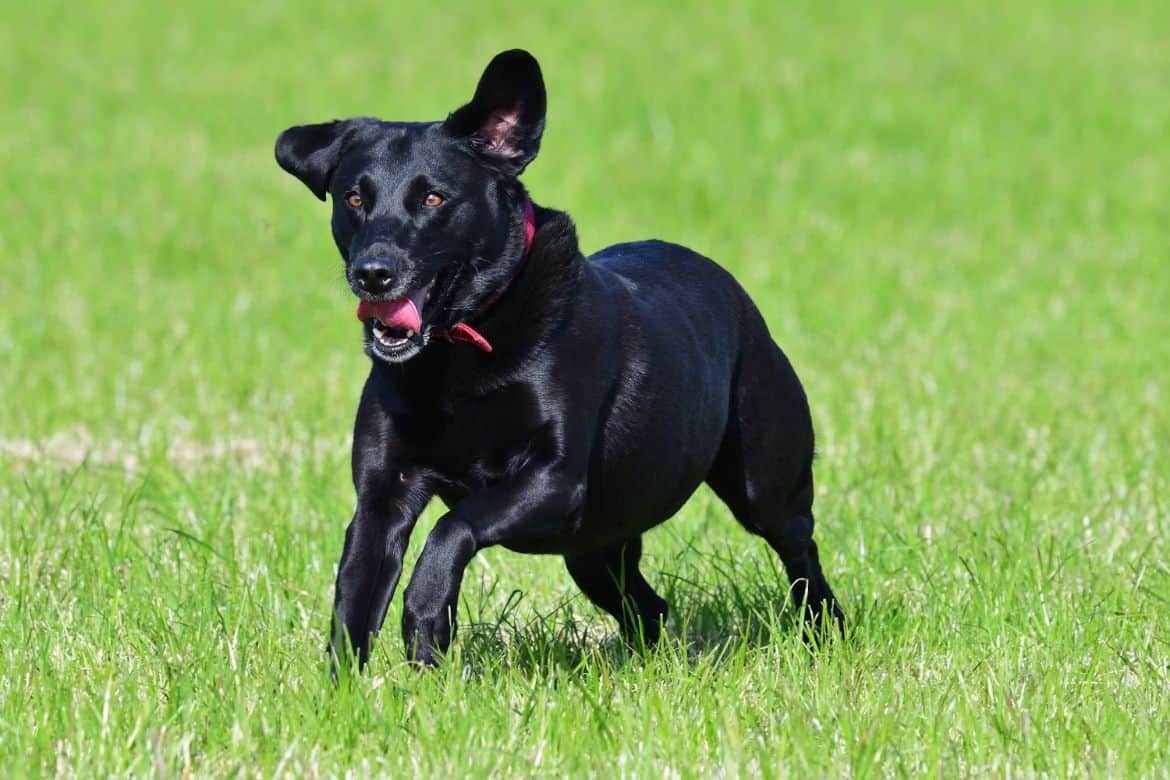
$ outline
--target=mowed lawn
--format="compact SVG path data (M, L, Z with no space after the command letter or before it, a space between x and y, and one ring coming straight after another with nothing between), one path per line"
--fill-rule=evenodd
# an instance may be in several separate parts
M1012 2L587 4L204 2L189 8L115 0L101 4L25 3L5 8L0 29L0 775L11 776L741 776L1166 776L1170 762L1170 7L1163 3ZM437 119L467 99L490 56L518 45L540 58L551 97L543 152L524 177L537 202L572 212L587 252L617 241L656 236L693 246L737 273L805 381L819 434L817 532L826 571L850 618L851 639L811 655L795 629L778 560L705 490L646 541L646 574L672 605L668 642L648 657L627 654L606 619L579 596L558 559L490 550L476 558L464 583L460 635L444 667L420 676L403 664L397 600L368 673L333 690L323 653L336 562L351 508L349 430L367 363L328 227L328 210L272 161L274 136L289 125L357 114ZM441 508L433 505L414 535L411 560Z

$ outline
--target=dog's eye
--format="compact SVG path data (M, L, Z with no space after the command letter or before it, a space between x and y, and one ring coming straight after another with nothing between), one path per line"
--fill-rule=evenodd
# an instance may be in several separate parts
M349 192L346 197L346 201L349 206L355 209L361 208L363 204L362 199L358 193L354 192Z
M440 205L444 202L443 196L435 192L429 192L425 197L423 202L426 207L436 207Z

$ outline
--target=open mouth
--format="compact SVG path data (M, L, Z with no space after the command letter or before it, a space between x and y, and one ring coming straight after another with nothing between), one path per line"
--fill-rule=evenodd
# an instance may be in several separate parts
M422 312L429 303L431 310L442 310L453 289L449 276L441 273L436 279L407 296L391 300L359 301L357 316L367 327L367 352L373 357L378 357L389 362L402 362L413 357L435 337L450 342L467 342L486 353L491 353L493 348L489 341L468 322L458 321L448 327L436 327L433 322L424 326Z
M393 350L401 349L407 345L411 339L417 335L415 330L411 328L386 327L381 321L376 318L371 321L371 331L373 336L382 347Z
M433 279L430 283L405 297L392 300L374 301L361 300L357 308L357 316L368 328L368 349L374 354L392 362L400 362L412 357L425 346L426 340L422 317L422 311L430 299L435 283Z

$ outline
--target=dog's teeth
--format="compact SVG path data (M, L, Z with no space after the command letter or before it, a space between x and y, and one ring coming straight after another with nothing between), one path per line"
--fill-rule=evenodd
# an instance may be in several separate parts
M413 329L407 328L406 331L406 337L409 338L413 337L415 335L415 331Z

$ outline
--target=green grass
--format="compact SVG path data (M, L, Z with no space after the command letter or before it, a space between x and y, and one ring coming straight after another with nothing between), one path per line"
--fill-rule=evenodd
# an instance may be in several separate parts
M0 47L0 463L0 764L4 775L462 776L1164 776L1170 772L1170 374L1170 8L1163 3L1011 2L633 5L443 3L202 4L189 10L118 0L102 4L28 3L5 10ZM392 118L439 118L469 96L481 68L498 49L527 46L543 61L551 113L542 155L524 177L539 202L572 211L587 252L618 240L656 236L689 244L732 268L752 293L805 381L819 431L818 534L825 568L852 621L853 640L812 658L794 627L777 561L704 490L647 542L647 576L671 601L670 641L649 657L627 655L607 620L576 594L559 560L490 550L476 558L464 584L461 634L445 667L421 677L403 666L396 601L369 674L333 691L322 666L333 575L352 501L346 447L365 365L323 207L271 160L274 136L290 124L369 112ZM414 536L413 554L439 511L433 506Z

